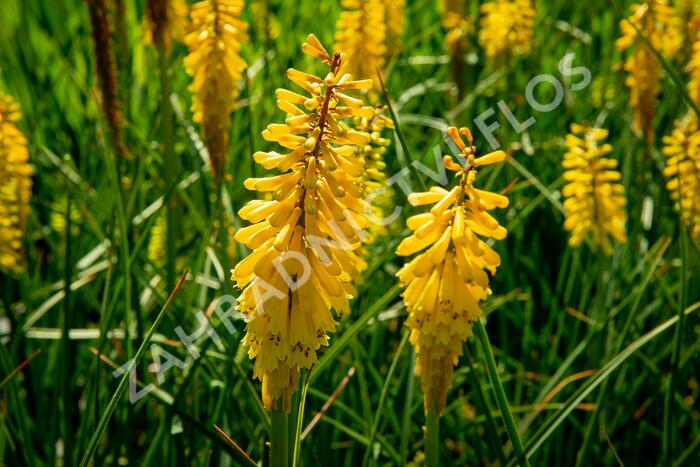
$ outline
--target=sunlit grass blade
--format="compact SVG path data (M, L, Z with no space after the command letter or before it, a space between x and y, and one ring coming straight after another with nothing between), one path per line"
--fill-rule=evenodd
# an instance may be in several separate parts
M384 415L384 405L390 385L400 357L402 355L404 346L408 341L409 335L409 331L404 331L404 334L396 351L396 353L387 372L385 379L375 411L374 418L372 424L367 447L364 456L363 465L367 465L369 459L372 452L372 448L379 425L381 420Z
M526 446L526 453L528 457L533 456L542 445L551 435L566 419L574 409L580 403L612 373L643 347L677 323L679 317L675 316L646 333L608 361L608 363L589 379L569 398L564 407L551 416L530 439ZM691 306L684 311L685 316L699 308L695 306Z
M152 337L178 293L188 275L188 271L185 271L178 282L175 286L166 302L155 319L152 325L145 335L141 344L136 353L135 357L129 363L108 405L105 409L99 422L90 440L80 463L80 467L86 467L92 458L97 448L97 446L122 395L127 388L131 374L130 374L136 367L146 351Z

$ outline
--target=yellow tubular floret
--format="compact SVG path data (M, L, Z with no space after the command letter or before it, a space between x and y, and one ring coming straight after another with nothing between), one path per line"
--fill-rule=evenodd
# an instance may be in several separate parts
M344 9L337 21L335 39L338 51L346 54L343 71L347 71L357 78L372 79L378 85L377 71L383 72L387 50L386 41L387 27L385 22L386 8L383 0L341 0L341 4Z
M0 93L0 272L15 274L19 273L26 269L23 246L30 209L33 170L29 163L29 156L26 139L22 132L17 128L16 123L21 117L18 107L12 98Z
M562 164L565 169L564 178L568 183L563 189L566 218L564 226L570 233L569 244L574 247L579 246L590 233L593 246L600 248L604 254L612 254L612 240L622 243L626 242L625 224L627 216L625 211L626 199L623 185L619 183L621 175L617 168L617 160L603 157L612 151L612 146L602 143L608 134L607 130L589 127L584 125L571 124L571 132L566 138L567 149Z
M675 208L680 211L682 220L689 228L693 238L698 238L700 234L700 128L697 117L693 114L688 114L685 118L677 122L671 135L663 138L664 147L662 152L666 157L666 166L663 171L668 180L667 188L671 197L675 202Z
M651 0L632 6L632 15L619 23L623 35L616 42L618 49L624 51L629 49L629 54L624 63L624 69L628 74L625 82L630 91L630 102L634 110L634 120L636 129L642 133L649 143L654 139L653 120L656 100L660 92L661 66L653 51L638 37L637 29L648 39L655 49L668 59L674 57L681 48L682 38L678 19L666 0Z
M477 173L477 166L496 163L504 160L500 151L476 159L471 137L467 129L450 128L447 133L461 152L458 158L467 160L464 168L448 156L444 157L445 168L455 172L458 184L449 190L434 186L429 192L410 194L409 201L413 206L433 205L429 211L409 217L406 225L413 233L398 245L397 254L401 256L417 255L397 273L403 288L403 299L409 313L407 323L411 329L410 339L418 354L416 370L420 377L426 411L433 410L439 415L445 407L447 391L451 385L453 369L461 355L463 342L471 335L473 321L479 318L480 310L479 302L490 293L488 277L484 270L494 274L500 263L500 256L485 242L488 238L503 239L507 232L487 211L497 207L508 207L508 199L504 196L477 189L473 186ZM468 147L462 139L460 133L467 137Z
M481 18L479 34L479 42L484 49L487 56L501 64L512 58L529 53L532 47L535 13L531 0L495 0L481 6Z
M216 176L220 176L225 164L231 113L234 107L234 101L239 92L239 82L247 65L240 55L241 43L248 40L246 23L240 19L244 5L243 0L205 0L193 5L190 10L193 28L185 37L184 41L190 52L184 62L186 71L194 78L189 88L193 94L192 109L195 121L201 124L204 141L208 150L213 170Z
M343 54L330 55L314 35L310 35L302 48L303 52L323 62L330 70L323 79L294 69L288 71L289 78L304 90L304 94L281 89L277 91L278 107L287 113L286 124L270 124L263 133L265 140L277 142L286 152L256 152L255 161L267 169L277 169L278 175L246 180L246 189L272 193L272 198L251 201L239 211L239 216L253 225L239 229L234 238L254 250L250 255L238 263L231 276L242 290L238 308L249 322L244 342L248 346L249 356L255 360L254 376L262 381L262 399L268 409L289 410L290 398L296 387L300 368L310 368L317 359L317 352L328 340L336 325L330 310L340 314L349 312L349 301L355 294L352 284L367 266L356 251L368 238L364 230L369 223L366 218L369 207L364 199L363 178L364 161L357 151L373 140L367 132L349 129L346 122L374 115L374 109L364 106L353 90L371 88L371 81L355 81L350 75L341 73Z

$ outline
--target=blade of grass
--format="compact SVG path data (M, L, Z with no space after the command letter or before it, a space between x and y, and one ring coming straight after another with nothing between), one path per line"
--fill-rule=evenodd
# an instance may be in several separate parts
M368 443L363 460L362 465L368 465L372 449L379 425L381 419L383 414L384 405L388 391L390 383L393 377L399 358L403 352L403 349L408 339L410 332L406 330L399 345L395 355L391 363L382 388L375 412L374 419L372 424Z
M408 160L412 162L415 160L412 156L403 134L399 120L394 110L380 72L377 72L377 74L382 90L385 101L395 128L394 129L404 152L407 156ZM415 167L412 163L409 163L408 166L414 179L417 180L419 186L422 192L428 191L427 190L425 183Z
M676 324L679 318L675 316L646 333L635 341L614 357L592 377L586 381L566 403L564 407L549 418L533 436L526 446L528 458L532 456L561 424L565 421L568 416L575 408L580 403L613 372L644 346ZM684 311L684 316L694 311L698 307L691 306Z
M299 464L301 453L302 430L306 399L309 387L309 378L310 372L309 372L302 387L299 406L296 423L295 431L294 444L292 458L292 466L297 467Z
M312 384L325 368L329 366L332 362L352 341L365 327L371 318L375 316L393 300L399 293L401 289L399 285L395 285L381 297L358 319L335 341L323 355L311 371L310 378L310 384Z
M4 386L16 376L25 367L37 356L43 351L40 347L33 352L19 365L8 374L0 383L0 390L2 390Z
M188 275L188 271L186 270L172 291L167 301L163 306L149 330L147 332L133 360L131 360L120 381L119 384L103 414L91 438L87 448L80 462L80 467L87 467L95 452L98 444L116 407L128 384L131 372L136 366L146 351L146 349L155 331L164 317L166 312L176 297Z
M412 347L410 363L407 373L407 388L405 394L405 401L403 410L402 425L399 451L401 460L400 465L405 467L408 459L408 445L411 432L411 419L413 402L413 398L416 379L414 371L416 360L416 354L414 349Z
M486 361L486 365L499 409L507 430L516 455L521 464L525 466L529 466L528 457L525 452L522 440L519 433L508 402L505 393L498 371L492 349L484 325L478 318L474 324L476 335L481 345Z

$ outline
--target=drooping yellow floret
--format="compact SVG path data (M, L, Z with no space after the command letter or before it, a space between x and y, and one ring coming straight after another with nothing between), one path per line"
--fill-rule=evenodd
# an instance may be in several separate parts
M506 158L502 150L477 158L469 130L450 127L447 133L460 151L459 158L463 165L457 163L449 156L444 156L445 169L456 172L458 184L449 191L435 186L428 192L411 194L408 199L412 206L433 205L429 211L409 217L407 225L414 233L402 241L396 251L398 255L407 256L420 252L397 273L404 291L403 298L409 313L407 323L411 329L410 341L415 345L417 355L417 372L420 377L426 411L433 410L439 415L444 408L447 391L451 383L453 368L462 352L462 344L472 332L472 324L480 315L479 302L490 294L489 281L485 269L493 275L500 264L500 257L482 238L504 239L508 232L487 212L495 208L506 208L510 202L505 196L477 189L473 185L479 167L500 162ZM470 146L465 145L459 133L466 136Z
M0 93L0 271L13 274L21 273L25 268L25 264L23 244L30 208L33 169L29 163L29 156L26 139L15 123L22 117L18 107L11 97Z
M695 115L690 113L677 123L671 135L663 138L664 145L663 154L667 157L666 166L663 171L664 175L668 178L667 188L671 197L676 203L676 209L682 212L682 220L690 230L693 238L698 238L700 234L700 126Z
M357 148L367 145L372 139L367 133L345 128L345 120L373 117L374 109L364 106L361 99L349 95L355 90L372 88L371 80L355 81L350 74L342 74L342 54L336 53L331 56L314 35L310 35L302 47L303 52L322 61L331 70L322 78L293 69L287 71L288 78L304 90L303 94L284 89L277 89L277 106L287 114L284 124L270 124L262 134L267 141L274 141L287 150L283 152L256 152L253 157L265 169L279 171L279 175L245 180L246 189L272 193L272 199L251 201L239 211L239 215L252 224L236 232L235 239L254 251L234 268L232 277L243 290L239 300L239 309L249 322L244 342L249 347L249 356L255 359L254 375L262 381L263 402L268 409L288 410L292 393L295 389L300 368L308 368L317 360L316 351L328 342L328 335L336 326L331 309L340 314L349 312L348 300L356 294L351 283L367 265L355 252L366 238L367 209L362 186L363 162L357 155Z
M497 60L501 64L514 57L527 54L531 51L535 14L531 0L495 0L481 6L481 18L479 36L479 42L484 49L486 54L489 58Z
M147 5L146 14L144 19L145 33L144 41L146 45L151 45L157 42L156 37L162 36L162 40L166 49L169 50L172 45L172 41L181 42L185 35L188 24L188 6L185 0L148 0Z
M224 166L227 152L230 117L239 89L239 82L246 67L246 62L240 57L241 43L248 40L246 23L240 19L244 4L243 0L205 0L193 5L190 10L193 28L186 36L184 40L190 52L184 61L186 71L194 78L190 87L193 96L192 109L195 121L201 124L204 141L208 150L215 176L220 177Z
M661 66L653 51L638 37L637 28L664 57L671 58L675 56L682 46L682 38L678 18L665 0L653 0L632 6L632 16L620 22L622 35L616 42L617 48L623 51L632 49L624 63L624 69L628 74L625 82L630 91L630 102L634 110L635 128L644 134L648 143L652 142L654 137L653 119L656 100L660 92Z
M607 130L589 127L585 125L572 124L570 133L566 138L567 150L562 163L565 170L564 177L567 183L562 192L565 197L564 206L566 213L565 228L570 231L569 244L574 247L579 246L590 232L593 245L600 248L606 254L612 254L612 239L622 243L626 242L625 222L627 217L625 210L626 199L623 185L619 183L621 175L617 168L617 160L604 157L612 151L611 145L601 143L609 135Z
M363 189L366 199L371 203L371 223L369 229L370 236L373 240L387 233L386 224L389 220L394 208L394 191L391 187L386 172L386 165L384 156L391 141L387 138L382 136L382 132L386 129L393 129L394 125L392 120L384 114L385 107L376 108L376 112L371 118L359 117L355 119L354 126L356 130L369 133L371 137L369 144L358 147L358 155L363 162L365 168L362 175Z
M360 79L372 79L378 85L377 71L383 72L387 50L386 41L387 27L385 23L385 6L383 0L342 0L341 4L344 9L337 21L335 39L338 51L347 54L342 69Z

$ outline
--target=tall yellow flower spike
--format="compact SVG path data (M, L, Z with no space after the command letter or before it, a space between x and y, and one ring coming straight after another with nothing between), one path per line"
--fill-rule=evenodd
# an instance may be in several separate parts
M216 177L220 177L225 164L231 113L239 90L238 84L246 67L246 62L240 57L241 43L248 40L246 23L240 19L244 4L243 0L204 0L192 6L190 11L193 25L193 30L187 34L184 40L190 52L184 61L186 70L193 78L190 90L194 94L192 108L194 120L202 125L203 138L209 153L213 171Z
M690 79L688 85L688 91L691 99L696 105L700 106L700 31L698 31L697 37L693 44L691 57L688 64L688 67L690 75Z
M618 183L622 176L617 169L617 161L604 156L612 151L611 145L600 143L609 135L607 130L589 127L585 125L571 124L571 132L566 138L567 149L562 164L565 169L564 178L567 182L562 192L565 197L564 206L566 213L565 228L571 232L569 242L572 247L578 247L591 232L593 244L609 255L612 251L611 237L621 243L626 242L625 222L627 217L625 210L626 199L623 185Z
M347 71L357 78L366 79L371 79L378 85L377 71L383 72L385 61L385 56L387 52L386 40L387 28L385 22L385 6L382 0L342 0L341 4L344 10L337 21L335 39L338 51L346 54L343 71Z
M167 51L172 47L172 41L181 42L185 35L188 24L188 15L189 11L188 6L185 0L149 0L147 4L146 14L144 19L145 33L144 41L146 45L151 45L156 43L155 37L161 33ZM160 27L163 31L158 31Z
M412 206L433 205L430 211L409 217L407 225L414 233L399 244L396 253L401 256L408 256L423 251L403 267L397 274L404 289L403 298L409 313L407 323L411 329L410 339L418 355L416 371L420 377L426 413L431 409L439 416L445 406L447 390L451 384L453 368L462 352L462 343L472 334L472 324L480 315L479 302L490 294L489 279L484 269L494 275L501 258L481 237L499 240L505 238L507 231L486 211L509 206L508 197L478 189L473 186L479 167L500 162L506 158L502 150L477 158L469 129L452 127L447 130L449 137L459 149L464 166L454 162L450 156L444 156L444 168L454 172L460 183L448 191L440 187L432 187L429 192L411 194L407 199ZM469 146L465 145L459 133L467 137Z
M13 274L21 273L25 268L23 245L30 208L33 169L30 165L26 138L16 125L21 116L17 105L11 97L0 93L0 271Z
M652 50L639 38L635 27L644 34L654 47L667 58L671 58L677 54L681 47L681 34L678 18L665 0L653 0L632 6L633 13L628 19L622 20L620 24L622 35L616 43L619 50L624 51L631 48L631 52L625 61L623 68L628 74L625 82L630 91L630 101L634 111L634 120L636 129L643 133L648 143L652 142L654 138L653 118L656 100L660 92L661 65Z
M700 238L700 128L697 117L693 114L688 114L684 119L677 123L671 135L663 138L664 145L663 154L667 157L666 166L663 171L664 175L668 178L667 188L671 197L676 203L676 209L682 211L682 220L690 229L692 238Z
M392 143L389 139L382 136L382 132L386 129L393 129L394 125L392 120L384 114L385 107L379 107L371 118L359 117L355 119L355 130L369 133L371 138L370 144L358 147L358 154L365 167L362 177L362 185L364 194L370 198L371 205L370 210L373 218L368 231L373 239L387 234L387 229L382 221L391 214L394 207L394 192L390 185L386 172L386 164L384 158L387 148Z
M384 0L385 8L385 22L387 30L386 30L388 53L392 55L400 53L404 31L405 18L404 20L406 0Z
M296 388L300 368L309 368L317 359L316 351L328 342L328 333L336 330L331 308L339 314L350 312L348 300L356 294L351 283L367 265L355 252L365 239L367 203L363 199L362 181L363 163L357 156L356 149L370 143L370 134L344 128L345 119L373 117L374 109L364 106L362 100L346 94L355 90L372 88L371 80L356 81L348 74L340 73L343 56L336 52L332 57L314 35L309 35L302 47L303 52L322 61L330 68L324 79L292 68L287 71L288 78L307 92L306 96L284 89L277 89L278 107L288 114L284 124L270 124L262 134L266 140L276 142L289 151L283 154L275 152L256 152L254 160L266 169L277 169L281 175L245 180L246 189L273 193L272 199L251 201L239 211L239 216L253 224L238 231L234 238L255 251L235 266L232 277L242 289L238 308L249 321L244 342L249 347L249 356L255 359L254 376L262 381L262 399L268 409L289 411L290 396Z
M487 56L492 59L496 59L501 65L511 58L529 53L532 47L535 12L531 0L495 0L481 6L480 10L482 14L479 33L479 42L484 49Z

